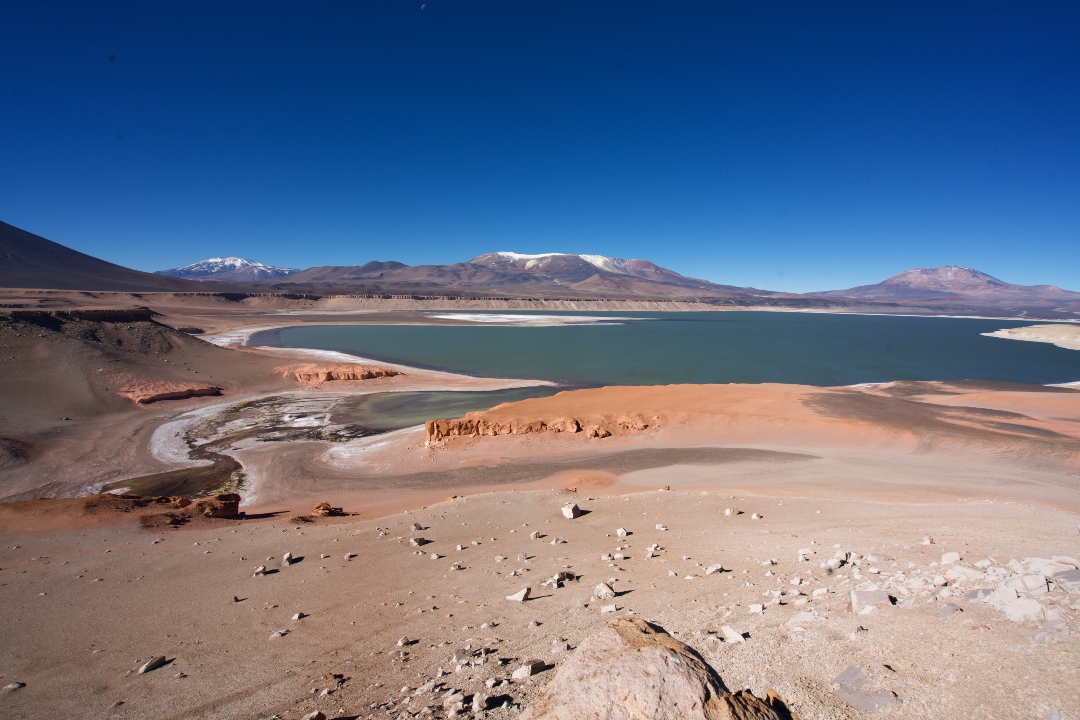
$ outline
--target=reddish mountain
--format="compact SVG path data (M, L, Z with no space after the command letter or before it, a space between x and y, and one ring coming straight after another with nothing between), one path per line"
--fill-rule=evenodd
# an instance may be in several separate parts
M943 304L961 303L1006 308L1024 307L1061 310L1080 309L1080 294L1049 285L1024 286L1011 284L975 270L960 266L944 266L936 268L920 268L906 270L879 283L842 290L814 293L829 297L863 299L892 302L909 302Z

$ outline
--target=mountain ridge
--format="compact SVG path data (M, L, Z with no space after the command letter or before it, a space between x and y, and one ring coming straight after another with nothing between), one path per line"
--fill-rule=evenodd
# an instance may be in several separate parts
M318 295L381 295L437 298L692 301L728 308L755 307L896 312L921 312L1024 316L1033 311L1047 318L1074 319L1080 316L1080 293L1048 285L1014 285L972 268L957 265L907 269L878 283L845 289L799 294L719 284L683 275L646 260L616 258L597 254L492 252L447 265L408 265L395 261L370 261L362 265L318 266L301 270L277 267L238 257L216 257L156 274L136 271L95 258L0 221L0 287L99 291L271 293ZM174 277L183 270L193 277Z
M231 256L210 258L178 268L156 271L156 275L188 279L199 281L210 280L247 282L280 277L299 272L298 269L281 267L268 265L240 257Z

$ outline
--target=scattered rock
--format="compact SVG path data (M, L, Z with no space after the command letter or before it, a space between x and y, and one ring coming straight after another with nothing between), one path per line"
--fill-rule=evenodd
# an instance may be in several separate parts
M263 576L267 574L267 570L266 566L261 565L256 568L254 572L253 577Z
M638 619L617 619L582 643L537 699L521 714L521 720L565 720L583 718L610 720L621 718L648 718L652 720L778 720L791 717L782 700L773 693L764 701L747 691L730 693L714 670L691 648L672 638L665 632Z
M203 499L195 503L195 512L199 513L208 518L236 518L239 514L240 495L233 493L227 493Z
M286 552L283 556L282 561L285 566L288 566L294 563L294 559L292 555L291 552Z
M628 535L627 531L623 528L619 527L616 531L617 537L622 538L626 538Z
M312 510L311 515L319 517L336 516L340 516L345 514L343 508L331 506L328 502L321 502L314 505Z
M867 608L880 605L891 605L891 599L886 591L879 589L871 590L853 590L850 594L850 599L852 612L867 614Z
M413 537L409 539L410 546L419 547L432 542L422 537Z
M561 509L562 513L566 519L573 519L578 517L582 514L579 506L575 503L565 505Z
M593 597L602 600L615 598L616 596L614 589L605 583L600 583L593 589Z
M958 552L946 552L941 557L941 565L943 566L948 565L959 562L960 556Z
M150 660L141 666L138 670L138 674L145 674L161 667L167 664L166 656L159 656Z
M513 680L522 680L537 674L545 670L547 666L544 661L534 659L526 662L514 671L511 676Z
M616 604L612 604L608 605L601 606L600 610L602 614L607 613L613 613L618 611L618 608Z
M12 682L5 686L5 691L15 691L22 688L26 687L26 684L21 682Z
M715 564L708 567L705 572L706 575L709 575L721 572L723 572L724 568L721 564Z
M869 712L876 712L898 702L896 695L888 690L872 691L863 690L867 683L863 669L857 665L851 665L834 680L833 692L855 708Z
M518 602L523 602L529 598L531 593L531 588L527 587L512 595L506 596L507 600Z
M326 716L323 712L316 710L302 717L301 720L327 720Z
M963 612L962 608L952 603L944 603L935 614L936 617L944 619L956 612Z
M729 626L725 625L721 629L724 641L728 643L741 643L745 642L744 636Z

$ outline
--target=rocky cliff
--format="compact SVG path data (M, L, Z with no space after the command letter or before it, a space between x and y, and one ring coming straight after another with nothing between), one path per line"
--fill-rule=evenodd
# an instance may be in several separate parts
M374 366L347 363L343 364L326 364L304 363L284 366L275 369L285 377L293 376L299 382L311 384L320 384L328 381L361 380L398 376L404 374L399 371L392 369Z
M221 388L214 385L204 383L167 380L147 380L132 382L120 389L117 394L128 398L139 404L146 404L158 401L172 399L182 399L201 396L216 395L220 393Z
M640 415L592 415L581 417L548 417L493 418L481 413L470 413L462 418L430 420L425 423L426 442L436 443L452 437L466 437L533 434L538 433L581 433L584 438L594 439L608 437L615 433L645 430L658 424L660 418L654 417L651 421Z

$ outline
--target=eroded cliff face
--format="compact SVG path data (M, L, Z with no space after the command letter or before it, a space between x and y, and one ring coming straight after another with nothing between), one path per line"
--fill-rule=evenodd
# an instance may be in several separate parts
M139 404L147 404L163 400L188 398L220 394L221 388L211 384L170 380L143 380L130 382L117 391L119 395L126 397Z
M293 376L297 381L309 384L319 384L330 381L364 380L404 375L400 371L381 367L349 363L337 364L302 363L284 366L275 369L285 377Z
M453 437L466 437L533 434L538 433L557 433L580 434L584 438L597 439L633 431L641 431L657 425L660 419L656 417L650 420L640 415L620 415L616 416L592 415L579 418L575 417L532 418L526 417L493 420L482 413L470 413L462 418L430 420L425 423L426 442L437 443Z

